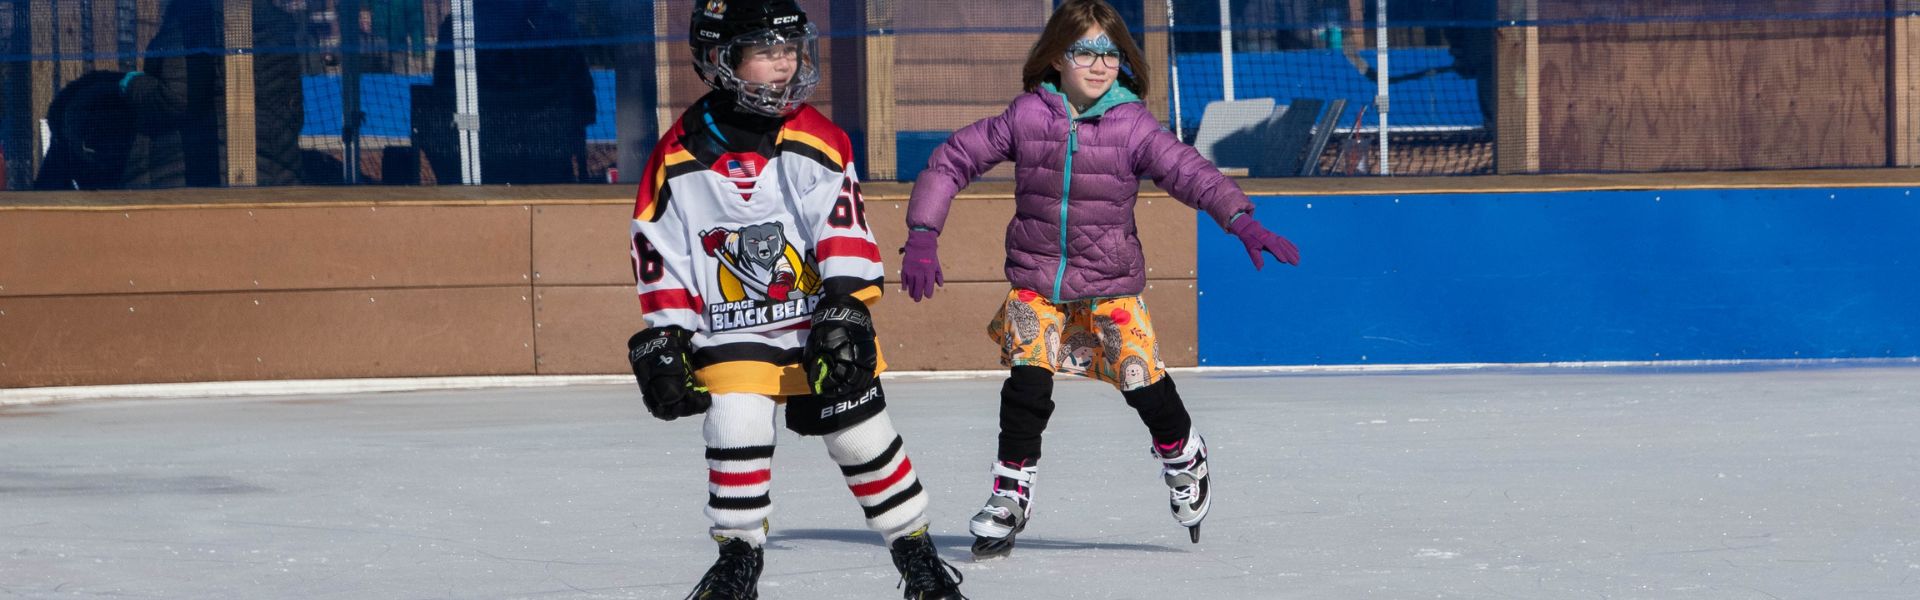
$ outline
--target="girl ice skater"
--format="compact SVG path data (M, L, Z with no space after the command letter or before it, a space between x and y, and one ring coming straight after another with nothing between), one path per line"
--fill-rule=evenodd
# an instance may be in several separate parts
M1012 287L989 330L1011 372L1002 389L997 459L992 468L992 494L970 523L975 559L1006 555L1029 520L1043 432L1054 405L1051 396L1054 372L1081 375L1114 384L1146 424L1169 491L1171 513L1196 542L1210 503L1207 450L1162 363L1143 292L1146 267L1133 216L1139 178L1149 178L1176 199L1203 212L1242 241L1257 269L1264 264L1260 252L1297 266L1299 254L1292 243L1260 226L1244 193L1199 154L1163 129L1140 100L1150 89L1141 54L1116 10L1101 0L1067 0L1053 13L1023 66L1023 91L1002 114L963 127L937 149L911 191L902 285L916 301L929 297L942 282L936 244L954 195L997 163L1015 161L1017 209L1007 231L1005 273Z

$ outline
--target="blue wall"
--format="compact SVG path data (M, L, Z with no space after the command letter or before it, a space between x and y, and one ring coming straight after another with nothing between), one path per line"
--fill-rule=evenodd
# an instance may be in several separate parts
M1203 221L1199 235L1199 355L1203 366L1254 365L1920 357L1920 200L1903 188L1528 193L1256 198L1262 222L1301 246L1303 266L1254 270L1238 240Z

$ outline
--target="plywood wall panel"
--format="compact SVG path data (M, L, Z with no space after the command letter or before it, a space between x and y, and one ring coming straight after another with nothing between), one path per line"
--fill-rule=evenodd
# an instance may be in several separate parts
M1722 21L1540 27L1540 93L1540 168L1547 171L1717 170L1879 166L1886 163L1887 22L1873 19Z
M480 288L211 293L0 298L0 387L23 387L200 381L526 374L532 369L531 299L527 287L484 287Z
M620 284L630 286L635 282L627 242L632 208L630 204L610 204L543 206L533 208L533 267L535 283L541 285L597 285Z
M535 329L538 373L545 375L566 374L615 374L631 372L625 360L625 342L634 333L646 327L633 288L629 285L596 285L592 286L543 286L535 290Z
M16 211L0 214L0 296L367 288L524 285L528 283L529 207L521 206L280 208L98 211Z

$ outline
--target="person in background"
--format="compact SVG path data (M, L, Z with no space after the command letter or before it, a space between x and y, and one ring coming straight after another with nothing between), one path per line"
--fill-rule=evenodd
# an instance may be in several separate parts
M144 71L127 72L119 86L136 116L135 135L122 180L126 188L209 187L226 185L226 114L224 10L223 2L179 0L168 3L157 31L148 45ZM257 186L297 185L301 163L299 137L304 121L301 61L298 54L283 50L296 47L302 20L270 0L256 0L252 3L253 47L280 50L253 54Z

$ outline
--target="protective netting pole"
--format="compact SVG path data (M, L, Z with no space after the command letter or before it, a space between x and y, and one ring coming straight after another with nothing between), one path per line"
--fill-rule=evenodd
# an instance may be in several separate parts
M1223 99L1230 102L1235 100L1235 79L1233 59L1233 47L1232 22L1230 0L1219 0L1220 18L1220 48L1222 64L1222 77Z
M1376 110L1379 126L1378 144L1379 160L1379 174L1383 176L1391 175L1389 148L1389 65L1387 17L1387 0L1376 0L1377 13L1376 18L1376 83L1377 89Z
M253 8L251 0L224 0L224 34L226 54L224 58L226 150L226 184L230 186L252 186L257 184L257 137L253 40Z
M474 41L475 37L472 0L456 0L453 4L454 54L456 93L455 127L458 131L461 166L461 182L466 185L479 185L482 181L480 158L480 139L475 72Z
M341 71L341 113L343 117L341 133L342 149L342 180L349 185L359 184L361 153L360 129L364 119L361 104L361 90L363 66L367 60L365 37L357 26L349 27L343 25L340 29L342 50ZM338 13L350 16L355 23L361 11L361 2L357 0L341 0L338 5Z
M1176 26L1174 0L1168 0L1166 4L1167 26L1169 41L1168 45L1169 85L1172 105L1171 128L1177 139L1183 142L1189 141L1184 138L1184 128L1182 124L1182 112L1180 79L1179 72L1178 49L1172 41Z

